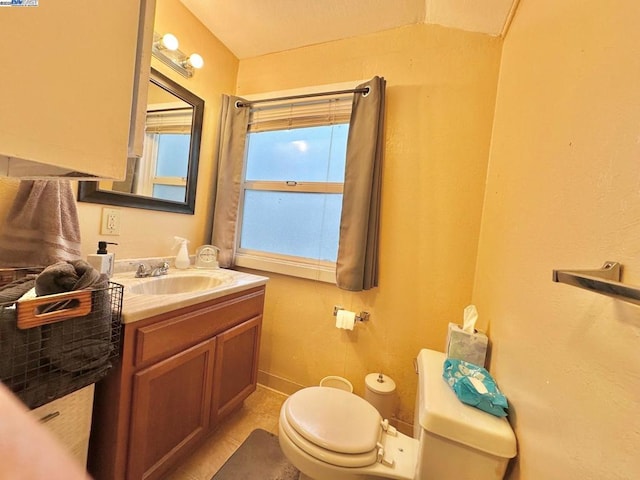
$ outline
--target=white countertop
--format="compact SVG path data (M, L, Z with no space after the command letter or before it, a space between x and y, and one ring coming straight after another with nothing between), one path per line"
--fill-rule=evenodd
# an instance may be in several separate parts
M260 276L228 269L215 269L211 270L192 268L182 270L171 268L166 276L141 278L135 278L135 272L131 271L115 274L109 281L123 285L124 289L122 312L122 323L130 323L169 311L207 301L262 285L267 283L268 277ZM160 279L171 277L190 276L215 276L223 278L224 283L210 289L170 294L136 294L131 291L131 287L146 282L153 282Z

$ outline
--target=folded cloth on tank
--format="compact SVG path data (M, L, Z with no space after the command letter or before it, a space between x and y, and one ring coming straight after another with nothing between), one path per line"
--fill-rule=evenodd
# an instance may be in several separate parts
M44 354L50 362L62 370L70 372L78 372L100 367L107 361L111 351L111 306L109 292L107 288L109 284L108 277L100 273L83 259L56 263L46 268L35 278L35 292L39 296L61 293L82 289L92 289L92 309L88 315L74 318L43 326L43 346ZM46 312L62 308L68 303L63 301L48 307Z
M462 402L496 416L501 417L507 416L508 402L506 398L499 389L495 381L488 371L482 367L459 359L447 358L444 363L443 368L443 377L447 383Z

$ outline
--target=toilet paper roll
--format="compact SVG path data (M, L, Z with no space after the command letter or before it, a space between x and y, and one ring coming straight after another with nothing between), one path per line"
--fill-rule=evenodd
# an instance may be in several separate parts
M353 330L355 322L356 313L351 311L343 310L339 310L336 315L336 327L342 329Z

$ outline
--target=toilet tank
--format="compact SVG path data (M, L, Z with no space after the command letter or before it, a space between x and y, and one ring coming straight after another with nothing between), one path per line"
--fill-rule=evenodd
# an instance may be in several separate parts
M516 439L513 431L506 418L497 417L461 402L443 378L443 364L446 358L445 354L424 348L419 354L417 360L419 378L414 423L414 437L419 440L419 453L417 465L417 479L459 480L497 480L503 478L510 458L516 455Z

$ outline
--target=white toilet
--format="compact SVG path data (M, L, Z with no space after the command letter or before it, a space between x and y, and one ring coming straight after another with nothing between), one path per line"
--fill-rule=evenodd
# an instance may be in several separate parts
M282 406L279 423L279 443L285 455L301 472L300 479L329 480L399 479L406 480L486 480L503 478L509 459L516 455L516 441L514 433L506 419L497 417L460 402L442 377L445 354L423 348L417 358L419 380L414 421L414 439L398 432L383 419L372 405L357 395L338 389L322 387L305 388L291 395Z

